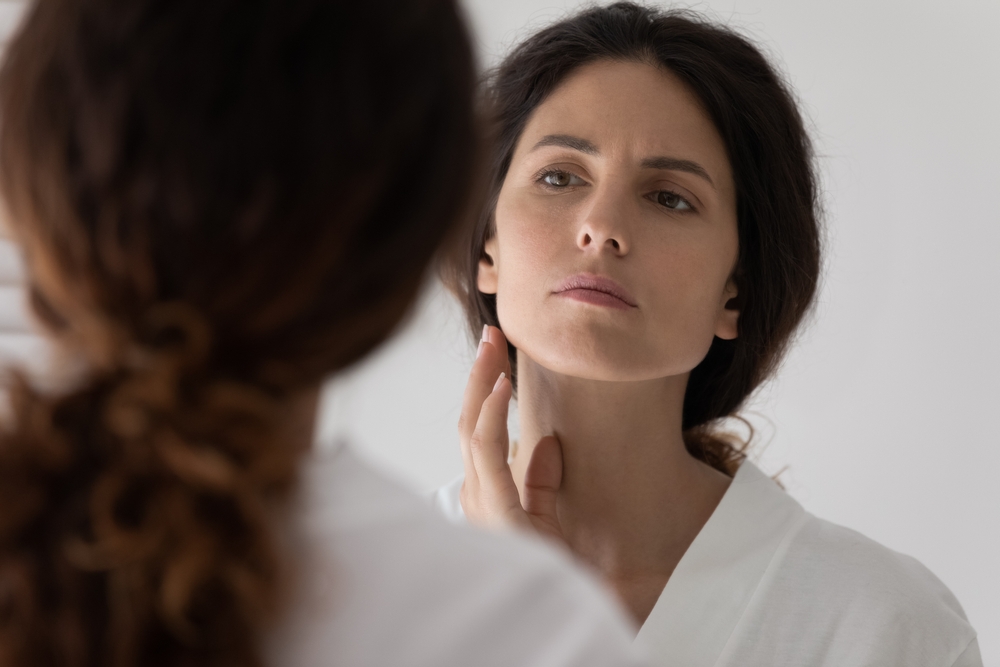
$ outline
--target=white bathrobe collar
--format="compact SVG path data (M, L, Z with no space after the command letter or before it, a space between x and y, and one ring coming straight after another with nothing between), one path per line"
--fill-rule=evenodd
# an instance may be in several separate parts
M708 667L715 665L769 566L784 543L793 538L808 516L801 506L749 461L745 461L739 469L719 505L680 561L635 640L653 656L670 655L672 664L688 667Z

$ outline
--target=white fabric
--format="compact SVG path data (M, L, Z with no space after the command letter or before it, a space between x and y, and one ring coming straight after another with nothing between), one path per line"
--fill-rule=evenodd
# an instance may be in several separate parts
M743 463L722 500L680 562L635 640L660 665L693 667L982 667L976 636L954 595L929 571L912 558L887 549L857 533L812 516L750 462ZM453 521L465 522L458 496L460 479L437 491L433 503Z
M511 535L499 535L451 525L426 505L426 501L399 488L368 467L343 445L333 453L315 457L304 469L302 500L291 516L298 517L289 530L297 560L295 572L298 582L287 613L266 641L265 652L269 664L282 667L314 667L334 665L346 667L602 666L639 666L642 662L632 641L634 631L621 610L600 585L581 572L568 557L534 539Z

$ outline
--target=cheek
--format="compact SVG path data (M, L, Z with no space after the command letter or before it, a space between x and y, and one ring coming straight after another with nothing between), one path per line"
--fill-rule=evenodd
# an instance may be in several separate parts
M498 243L501 248L500 254L502 258L501 273L505 266L510 267L514 265L521 269L545 260L556 252L558 240L558 220L550 211L540 210L530 197L513 195L499 197L495 215ZM508 276L518 272L507 270Z
M679 308L693 316L698 312L707 313L716 309L729 274L728 253L720 253L708 249L677 246L670 246L659 253L655 260L648 263L645 272L650 279L646 284L656 293L655 302L662 305L663 315L669 314L674 308Z
M498 259L497 308L501 326L514 345L533 337L538 324L544 299L558 270L561 245L566 242L560 238L558 218L539 211L528 197L506 196L502 193L495 213Z
M643 271L650 279L646 284L650 290L650 301L656 305L653 315L653 328L666 334L656 338L665 346L669 346L676 350L687 349L695 362L699 361L712 343L726 286L736 259L737 245L735 231L706 238L676 239L661 246Z
M539 286L539 282L554 263L559 249L558 233L554 230L558 223L550 217L538 211L527 197L503 196L498 200L495 218L499 261L498 270L498 299L504 292L520 291L530 285Z

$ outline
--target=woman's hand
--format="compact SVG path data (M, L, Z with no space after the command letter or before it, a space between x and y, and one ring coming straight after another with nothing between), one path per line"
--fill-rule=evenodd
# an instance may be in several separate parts
M497 327L485 327L483 335L464 395L459 430L465 475L460 497L463 510L470 523L491 527L512 527L534 531L564 541L556 512L556 501L562 475L562 459L560 442L553 436L547 436L538 443L532 453L523 484L523 500L519 494L508 462L509 442L507 419L512 390L506 338Z

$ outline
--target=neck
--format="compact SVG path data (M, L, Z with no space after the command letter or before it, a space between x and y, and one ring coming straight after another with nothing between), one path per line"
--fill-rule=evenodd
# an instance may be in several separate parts
M571 549L613 582L646 581L654 590L656 598L676 564L714 510L728 486L729 478L689 456L682 437L682 414L687 375L635 382L609 382L586 380L553 373L518 352L518 405L522 435L511 467L520 489L535 443L548 434L557 435L563 451L563 475L558 504L560 524ZM640 621L646 616L626 599Z

